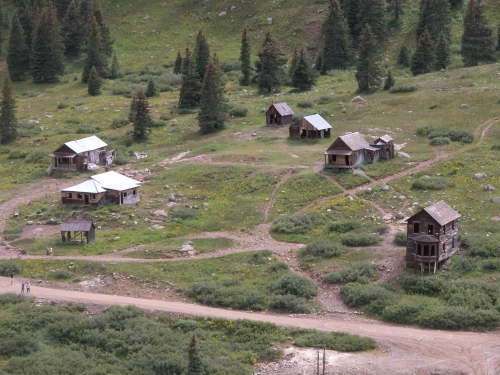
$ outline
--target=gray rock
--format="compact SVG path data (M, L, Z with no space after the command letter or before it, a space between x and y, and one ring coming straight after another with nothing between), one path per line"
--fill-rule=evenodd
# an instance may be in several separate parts
M106 269L108 268L108 264L105 263L101 265L101 268L105 270Z
M486 178L486 174L482 173L478 173L474 175L474 178L477 180L481 180L485 178Z
M404 213L400 212L398 212L397 214L396 212L395 218L399 220L404 218L405 217Z
M365 191L366 193L371 194L372 192L372 188L366 188Z
M390 189L390 187L386 185L385 185L381 187L381 190L384 191L389 191Z
M484 191L493 191L496 189L491 185L485 185L483 188Z
M33 221L27 221L27 223L25 224L29 225L33 225L34 224Z
M144 221L145 222L150 222L150 219L149 218L145 218Z
M218 15L219 17L224 16L228 13L225 11L221 11Z
M266 20L269 25L273 24L272 23L272 18L267 18Z
M357 102L364 101L364 100L361 96L357 96L355 97L350 101L354 102Z
M492 201L494 203L500 203L500 197L495 197L497 198L493 198Z
M406 200L406 197L404 196L398 196L398 198L396 199L401 200Z
M175 195L173 194L167 199L171 202L175 202L176 200Z
M483 92L486 91L490 91L490 88L488 87L483 87L479 90Z
M463 103L458 106L462 109L468 108L470 106L468 105Z
M408 154L404 152L399 151L397 154L397 157L411 158L412 157Z
M113 241L117 241L121 238L119 237L113 237L112 239Z
M195 255L196 253L196 251L193 246L188 244L184 243L181 247L179 251L183 254L191 255ZM190 242L189 240L188 242Z

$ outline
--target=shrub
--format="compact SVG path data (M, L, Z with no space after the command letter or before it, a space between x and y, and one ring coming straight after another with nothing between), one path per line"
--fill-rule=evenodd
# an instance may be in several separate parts
M438 138L447 137L449 132L448 129L444 128L439 128L435 129L432 129L428 135L428 138L431 139Z
M171 216L177 219L184 219L182 220L198 218L197 217L199 216L199 211L196 209L189 207L178 207L170 213Z
M7 293L3 294L0 294L0 305L13 304L18 304L23 302L27 299L26 298L25 296L21 294L12 293Z
M333 102L333 97L331 96L322 96L318 99L317 103L321 105L323 104L327 104Z
M275 262L277 263L273 263L269 266L269 270L273 272L278 272L284 270L289 270L289 268L287 264L280 262Z
M305 330L305 333L300 335L294 341L294 345L301 347L314 347L325 348L329 350L333 350L347 352L364 351L374 349L377 347L375 340L371 338L354 335L342 332L326 332Z
M7 261L9 262L0 263L0 275L3 276L11 276L11 274L17 274L21 272L21 270L20 266L13 262Z
M362 246L371 246L378 245L382 240L379 236L374 234L358 233L350 233L343 235L341 241L343 245L348 246L355 246L353 247Z
M172 116L171 115L166 113L162 113L160 116L160 119L164 121L168 121L172 119Z
M48 158L47 153L42 151L43 150L33 150L26 155L25 160L26 162L31 163L37 164L39 163L44 164L48 164Z
M5 154L9 154L11 150L9 147L5 146L0 146L0 155Z
M236 107L232 107L229 112L230 115L236 117L243 117L247 116L248 112L248 109L244 107L238 106L234 106Z
M308 299L313 297L318 294L318 288L316 284L310 280L304 277L298 275L292 274L294 275L286 275L284 276L269 288L276 294L284 295L289 294L293 295L297 297L302 297Z
M407 232L399 231L401 232L396 232L394 238L394 244L395 244L399 246L406 246L407 244Z
M261 264L265 264L269 262L271 260L272 252L268 250L262 250L264 251L259 251L254 253L251 257L251 261L252 263L257 265Z
M0 355L8 357L13 356L19 356L28 355L35 352L39 350L39 345L36 339L32 337L30 333L25 332L19 333L9 332L9 335L0 339Z
M448 136L452 141L466 143L470 143L472 142L474 138L474 134L471 132L466 130L460 129L454 129L450 131L449 130Z
M79 124L76 130L77 135L78 134L90 134L98 132L98 128L90 124Z
M233 61L223 61L221 64L221 69L226 73L233 71L237 71L241 70L241 61L237 60Z
M405 276L402 281L402 286L404 291L409 294L420 294L432 297L438 297L444 285L444 279L434 276L427 277L411 276Z
M343 246L337 243L334 243L327 240L317 240L307 245L305 249L303 250L303 254L315 257L320 257L329 258L342 255L346 253L347 249Z
M491 150L497 151L500 150L500 145L493 145L491 148ZM0 150L0 154L2 153Z
M162 127L166 125L166 122L162 120L158 119L159 120L153 120L151 124L151 128L153 128Z
M112 127L115 129L117 129L125 126L129 124L130 123L128 119L123 117L124 118L119 117L115 117L112 121Z
M440 104L433 104L428 108L432 110L440 107Z
M407 93L417 91L418 87L414 85L400 85L402 86L397 86L390 88L389 93Z
M311 310L307 303L306 299L302 297L298 297L290 294L284 295L274 295L271 301L270 306L274 309L278 310L282 310L290 312L295 313L307 314L311 312Z
M187 108L179 108L177 111L178 114L190 114L194 113L194 110Z
M451 140L447 137L437 137L430 140L429 145L433 146L446 145L450 144Z
M59 103L58 104L57 109L64 109L68 107L69 105L67 103L61 102Z
M45 224L48 225L58 225L62 223L58 220L55 220L51 218L52 219L46 220Z
M366 284L370 281L368 279L373 273L373 268L369 263L365 262L357 262L348 267L343 267L340 271L332 272L328 274L324 277L324 281L331 284L344 284L352 282L356 282L360 284Z
M19 149L20 148L16 148L16 149L11 150L8 155L8 158L11 159L23 159L28 155L28 151Z
M483 239L480 241L472 241L468 247L468 253L470 257L478 257L485 258L500 257L500 243L498 242L498 238L494 237L488 237Z
M343 221L340 221L332 223L329 227L329 231L332 232L336 232L343 233L351 231L360 227L361 225L362 224L357 221L351 220L347 220Z
M61 279L67 279L72 277L73 275L74 274L70 271L65 269L59 269L61 270L57 270L55 276L56 274L56 278Z
M359 307L367 305L376 300L387 294L393 293L389 291L382 286L377 284L373 284L363 285L356 283L350 283L341 287L340 292L341 296L344 298L344 302L350 307Z
M446 178L442 177L422 177L424 178L419 178L413 181L412 186L413 189L422 190L441 190L445 189L450 186L453 186L453 184L449 183Z
M303 234L308 232L314 225L318 225L324 223L325 219L324 216L318 213L306 213L308 214L289 216L281 216L275 221L271 227L271 231L273 232L291 234Z
M297 102L297 106L300 108L310 108L314 105L312 101L307 100L304 100Z
M374 227L374 231L379 235L382 235L388 232L389 231L389 227L385 225L378 225Z
M434 126L430 125L426 125L424 126L418 127L416 130L416 135L419 136L427 136L434 130Z

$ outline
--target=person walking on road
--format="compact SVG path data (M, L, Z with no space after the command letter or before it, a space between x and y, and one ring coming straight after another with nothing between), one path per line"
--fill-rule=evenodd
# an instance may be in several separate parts
M29 293L30 293L30 284L28 280L26 283L26 292Z
M11 278L11 286L13 284L13 280L14 276L12 272L10 276Z
M21 288L21 293L24 293L25 291L25 283L26 282L22 281Z

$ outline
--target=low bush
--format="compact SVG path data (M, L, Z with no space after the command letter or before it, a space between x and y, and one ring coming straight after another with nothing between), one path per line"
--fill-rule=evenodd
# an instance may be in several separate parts
M314 105L312 101L306 100L302 100L296 103L299 108L310 108Z
M4 305L11 304L15 305L23 302L27 299L26 298L25 296L21 294L11 293L6 293L4 294L0 294L0 305Z
M383 240L379 236L374 234L360 233L348 233L343 235L341 241L343 245L356 247L361 246L372 246L377 245Z
M374 227L375 234L376 232L378 235L382 235L388 232L389 231L389 227L386 225L378 225Z
M307 314L311 312L311 310L307 302L307 299L289 294L284 295L274 295L271 301L270 305L273 309L286 311L294 313Z
M276 294L281 295L291 294L297 297L302 297L308 299L318 295L318 288L316 284L310 280L304 277L297 275L293 274L283 276L280 280L270 287L271 291Z
M321 105L330 103L334 100L332 96L321 96L317 101L317 103Z
M440 104L433 104L428 108L432 110L440 107Z
M394 244L395 244L399 246L406 246L407 244L407 232L399 231L401 232L396 232L394 238Z
M289 268L287 264L280 262L275 262L277 263L273 263L269 266L269 270L273 272L278 272L284 270L288 270Z
M357 221L351 220L347 220L343 221L340 221L334 222L329 226L329 230L330 232L334 232L345 233L361 227L361 223Z
M251 262L256 265L265 264L269 262L270 262L272 256L272 252L268 250L262 250L264 251L259 251L254 253L251 257Z
M421 126L416 129L416 135L419 136L427 136L434 130L434 126L430 125L423 125L425 126Z
M259 311L265 309L267 301L267 297L265 293L259 291L255 291L243 288L239 286L227 286L229 287L219 286L215 282L201 281L193 283L189 295L199 302L211 306L221 306L244 310L249 309Z
M183 219L181 220L192 219L197 218L200 214L198 210L194 208L188 207L178 207L170 213L171 216L177 219Z
M429 140L430 139L447 137L449 132L449 130L445 128L438 128L436 129L432 129L428 135Z
M365 284L369 283L369 278L374 272L372 267L369 263L365 262L358 262L347 267L343 267L340 271L332 272L326 275L323 280L328 283L333 284L344 284L354 282L361 284Z
M112 127L115 129L121 128L129 124L130 123L128 119L123 117L114 117L112 121Z
M314 225L319 225L323 224L325 220L324 216L318 213L306 213L308 214L290 216L288 215L279 217L273 224L271 227L271 231L276 233L297 234L304 234L308 232Z
M231 108L229 112L230 115L236 117L243 117L247 116L248 112L248 109L244 107L239 106L235 106Z
M171 114L163 113L160 115L160 119L164 121L170 121L172 118Z
M151 128L155 128L162 127L166 126L167 124L166 122L160 119L157 119L152 121Z
M446 178L437 176L435 177L423 177L416 179L412 182L412 188L418 190L442 190L453 186L453 184L449 182Z
M26 163L41 164L48 164L49 162L49 158L47 155L47 153L41 150L37 150L35 149L27 154L25 158Z
M179 108L177 111L178 114L191 114L195 112L193 109L185 108Z
M0 155L7 154L9 154L11 150L9 147L5 146L0 146Z
M294 341L294 345L301 347L311 347L324 348L331 350L350 352L363 351L375 349L377 346L376 341L370 338L363 337L342 332L323 332L303 330L304 333L298 336Z
M392 87L389 91L389 93L406 93L413 92L418 90L418 87L414 85L400 85L402 86L398 86Z
M73 275L74 274L70 271L65 269L59 269L61 270L57 270L55 274L56 278L61 279L68 279L72 277Z
M235 61L223 61L221 64L221 69L226 73L233 71L237 71L241 70L241 61L237 60L233 60Z
M499 151L500 149L500 144L498 145L493 145L491 148L491 150L495 151ZM2 153L0 150L0 154Z
M430 140L429 145L433 146L446 145L450 144L451 141L450 138L446 137L437 137Z
M93 126L93 125L85 123L86 124L81 124L77 126L76 133L79 134L92 134L98 132L99 130L98 128Z
M58 102L57 109L64 109L70 106L67 103L61 102L59 104Z
M55 220L52 218L48 220L46 220L45 224L48 225L57 225L61 224L61 221L57 220Z
M13 262L7 261L8 262L0 263L0 275L3 276L9 276L17 274L21 272L21 270L20 266Z
M20 149L18 148L14 148L16 149L13 149L9 152L8 157L10 159L24 159L28 155L29 151Z
M448 137L452 140L450 141L465 143L472 143L472 142L474 138L474 134L471 132L467 130L459 129L454 129L450 131L449 130Z
M493 237L488 237L481 240L475 240L471 241L468 247L468 255L471 257L489 258L496 257L500 257L500 244L498 240L497 236Z
M442 278L434 276L427 277L415 276L405 276L401 283L404 291L409 294L419 294L428 296L433 297L438 297L443 287L445 282Z
M348 250L340 244L336 243L326 240L317 240L307 245L303 251L303 255L307 256L329 258L345 254Z

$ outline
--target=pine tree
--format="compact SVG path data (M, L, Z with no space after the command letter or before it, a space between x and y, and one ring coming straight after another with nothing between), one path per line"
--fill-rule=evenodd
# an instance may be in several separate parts
M102 79L99 76L98 72L94 66L93 66L90 72L89 78L88 81L88 91L89 95L93 96L97 96L101 94Z
M149 98L158 96L158 90L155 82L153 79L149 79L146 90L145 95Z
M338 0L331 0L329 13L325 21L322 26L322 31L324 38L324 47L322 51L321 72L322 74L326 74L329 70L338 69L346 69L349 65L351 59L348 32L344 19L344 15L339 3Z
M400 24L400 15L401 15L405 14L403 9L403 5L405 0L389 0L389 3L387 9L388 12L393 14L393 19L396 24Z
M203 82L204 75L210 58L210 53L209 46L201 30L200 30L198 34L196 39L196 43L194 53L197 71L201 82Z
M181 74L182 64L182 57L180 52L179 50L174 64L173 74Z
M500 51L500 25L499 23L497 34L497 45L496 50L499 51Z
M65 55L78 55L80 51L84 41L82 38L83 35L82 30L85 25L82 25L78 7L76 0L72 0L62 21L61 28L65 50Z
M301 91L310 90L314 86L315 82L315 77L313 72L305 58L304 50L302 50L298 56L292 79L292 86L297 89Z
M66 14L69 6L71 2L70 0L54 0L51 2L53 2L57 12L57 16L59 21L62 22L62 20Z
M493 30L489 27L483 14L483 3L479 0L470 0L468 4L464 19L464 31L462 36L461 51L462 56L465 66L476 66L480 62L486 62L494 60L494 45Z
M201 91L200 81L196 67L196 63L193 55L188 48L186 48L185 57L183 58L183 62L181 74L182 74L182 79L178 105L180 109L188 109L197 106L199 102L200 98L200 89Z
M403 44L400 48L400 50L398 56L397 65L402 68L406 68L410 66L410 61L409 59L407 47L404 45Z
M92 0L92 15L95 19L99 27L101 35L101 47L103 55L109 58L113 52L113 41L111 37L110 31L108 27L105 23L100 5L99 0Z
M435 58L434 47L430 33L425 29L423 33L418 41L418 45L412 58L411 67L411 72L415 75L423 74L431 72L433 70Z
M355 76L358 83L358 88L360 92L370 92L379 87L381 83L381 78L382 74L378 64L379 56L379 46L376 37L372 31L371 27L368 23L360 34L359 43L358 59L356 64L357 70Z
M315 65L314 67L316 71L321 71L322 69L322 52L319 52L316 58Z
M25 43L29 50L31 50L31 47L33 38L33 34L35 27L34 17L27 1L23 7L18 8L18 14L19 20L25 35Z
M13 97L12 89L12 85L8 71L5 72L3 87L2 90L2 100L0 104L0 143L4 144L12 141L16 139L17 133L16 103Z
M8 53L6 58L8 67L13 81L21 81L26 79L26 73L28 73L30 69L29 49L25 43L25 36L17 14L15 12L12 18L9 38Z
M91 23L91 27L87 42L87 54L82 75L82 82L87 82L91 69L94 65L98 72L101 77L108 77L108 68L106 56L103 54L102 43L102 37L100 32L100 28L94 17Z
M136 114L137 107L136 103L137 105L136 95L133 96L129 109L128 118L128 119L130 123L134 123Z
M196 338L193 334L188 349L188 367L187 374L192 375L205 375L206 373L203 366L202 359L198 351Z
M258 86L260 91L278 91L281 85L280 78L281 70L284 60L280 51L279 51L275 41L270 31L267 31L263 42L261 46L261 49L258 54L259 60L256 61L257 78Z
M446 69L449 63L449 50L448 43L445 37L441 34L436 45L436 60L435 69L437 70Z
M110 78L114 79L120 77L120 67L116 51L113 54L112 59L109 77Z
M296 69L299 58L299 53L297 49L298 48L295 48L292 54L292 56L290 64L288 73L291 81L292 80L293 80L295 69Z
M134 100L135 102L135 112L133 118L133 138L137 141L142 141L147 139L148 135L151 131L152 121L149 111L149 105L147 99L142 89L135 96Z
M364 0L360 2L359 8L359 12L357 16L358 23L357 25L358 29L363 29L367 23L371 28L373 33L377 38L378 42L382 42L386 34L385 25L385 12L383 0Z
M250 84L251 64L250 58L251 58L250 42L249 42L247 33L247 29L245 28L242 34L241 44L240 57L242 77L240 81L240 85L247 86Z
M345 11L345 14L349 31L349 32L355 42L358 39L360 31L358 27L358 15L360 7L361 0L344 0L343 4L342 4Z
M224 129L228 113L227 102L224 93L224 84L222 78L222 71L220 67L216 56L207 64L207 68L201 90L200 109L198 115L199 126L201 133L209 133Z
M443 34L449 40L451 14L449 0L421 0L419 18L416 33L418 41L425 30L429 31L433 43L436 43L439 35Z
M50 1L47 7L43 10L38 19L34 33L32 45L31 70L34 83L54 83L58 81L58 77L64 72L64 66L63 62L64 58L64 47L61 40L59 23L57 19L55 8Z
M88 36L90 32L93 15L91 0L79 0L79 4L78 11L80 19L82 26L82 33L81 38L84 44L87 44Z
M384 83L383 90L388 90L395 85L395 80L393 76L392 75L391 71L389 70L386 78Z
M4 15L2 3L4 3L0 1L0 54L2 51L2 47L4 40Z

